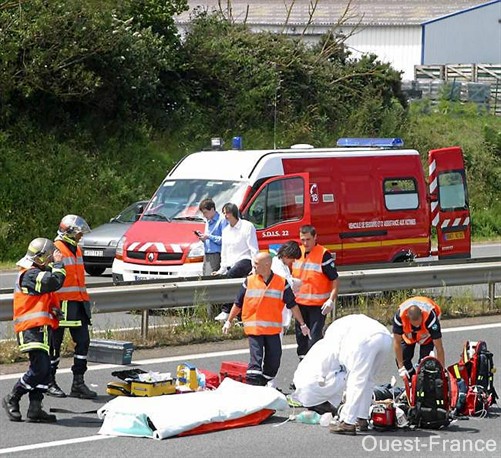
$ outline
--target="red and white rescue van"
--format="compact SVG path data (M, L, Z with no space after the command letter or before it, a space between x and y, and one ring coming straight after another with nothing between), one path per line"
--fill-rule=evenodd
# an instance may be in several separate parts
M203 245L194 234L194 230L203 230L204 222L198 209L199 201L211 196L219 211L226 202L237 203L243 217L255 225L261 250L274 250L285 241L299 238L299 227L310 223L317 228L319 242L332 252L338 265L403 261L438 254L439 258L468 258L471 246L469 208L463 155L459 146L429 151L429 187L418 151L394 147L403 145L400 139L341 139L336 148L314 148L309 145L295 145L289 149L269 150L216 150L196 152L185 157L171 170L155 193L138 221L131 226L119 243L112 269L114 283L151 279L198 276L202 271ZM438 243L437 253L431 253L432 226L436 228Z

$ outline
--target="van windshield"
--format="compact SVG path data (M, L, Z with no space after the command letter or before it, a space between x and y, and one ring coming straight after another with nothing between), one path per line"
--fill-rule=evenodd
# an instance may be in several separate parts
M188 179L182 179L178 180L168 179L163 182L157 190L143 214L141 218L143 220L169 221L174 220L198 220L203 221L199 208L199 203L206 198L212 198L216 205L218 212L225 203L230 202L240 206L247 187L246 183L235 181Z

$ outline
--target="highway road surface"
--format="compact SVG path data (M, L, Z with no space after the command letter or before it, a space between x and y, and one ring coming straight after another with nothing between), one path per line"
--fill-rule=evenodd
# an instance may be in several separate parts
M371 457L375 458L406 457L501 457L501 428L500 409L496 406L489 417L457 420L444 430L402 430L380 433L371 431L353 437L330 434L327 428L316 425L306 425L287 420L293 409L277 413L261 425L194 436L167 439L162 441L140 438L103 436L98 434L102 422L93 414L58 414L58 422L54 424L14 423L9 421L5 413L0 411L0 455L16 457L105 457L109 458L196 457L305 457ZM80 412L99 408L111 398L106 393L106 383L112 380L111 371L133 367L163 372L175 372L177 364L187 361L217 373L223 360L248 361L246 340L134 352L132 366L103 365L92 363L86 379L99 394L98 400L86 400L45 398L45 408L56 407ZM501 317L484 317L443 322L447 365L457 361L464 341L482 339L487 341L497 366L501 367ZM293 338L287 335L278 382L279 387L287 393L297 362ZM0 394L6 395L26 367L25 362L14 365L0 366ZM388 357L381 369L378 378L378 383L388 383L392 375L397 375L392 357ZM68 391L71 383L71 375L68 368L70 361L65 359L57 379L62 388ZM495 384L501 392L500 370L495 375ZM26 413L28 399L22 398L22 414Z

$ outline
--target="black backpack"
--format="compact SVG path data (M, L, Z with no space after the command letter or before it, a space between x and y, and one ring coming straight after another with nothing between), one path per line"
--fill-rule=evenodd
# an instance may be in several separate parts
M440 362L435 357L429 356L421 360L412 379L410 393L408 419L411 425L422 428L439 429L448 425L451 420L451 415L450 411L455 403L451 403L450 392L449 379L446 372Z

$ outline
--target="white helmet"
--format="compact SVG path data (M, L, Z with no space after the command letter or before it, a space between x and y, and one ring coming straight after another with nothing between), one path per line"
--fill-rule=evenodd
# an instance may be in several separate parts
M25 256L19 260L16 264L17 265L24 268L30 268L34 264L43 267L52 261L52 257L55 250L55 245L51 240L44 238L36 238L30 242Z
M71 239L75 239L78 234L84 234L90 232L90 228L86 221L82 217L75 215L70 214L65 216L61 221L57 232L59 236L65 236Z

